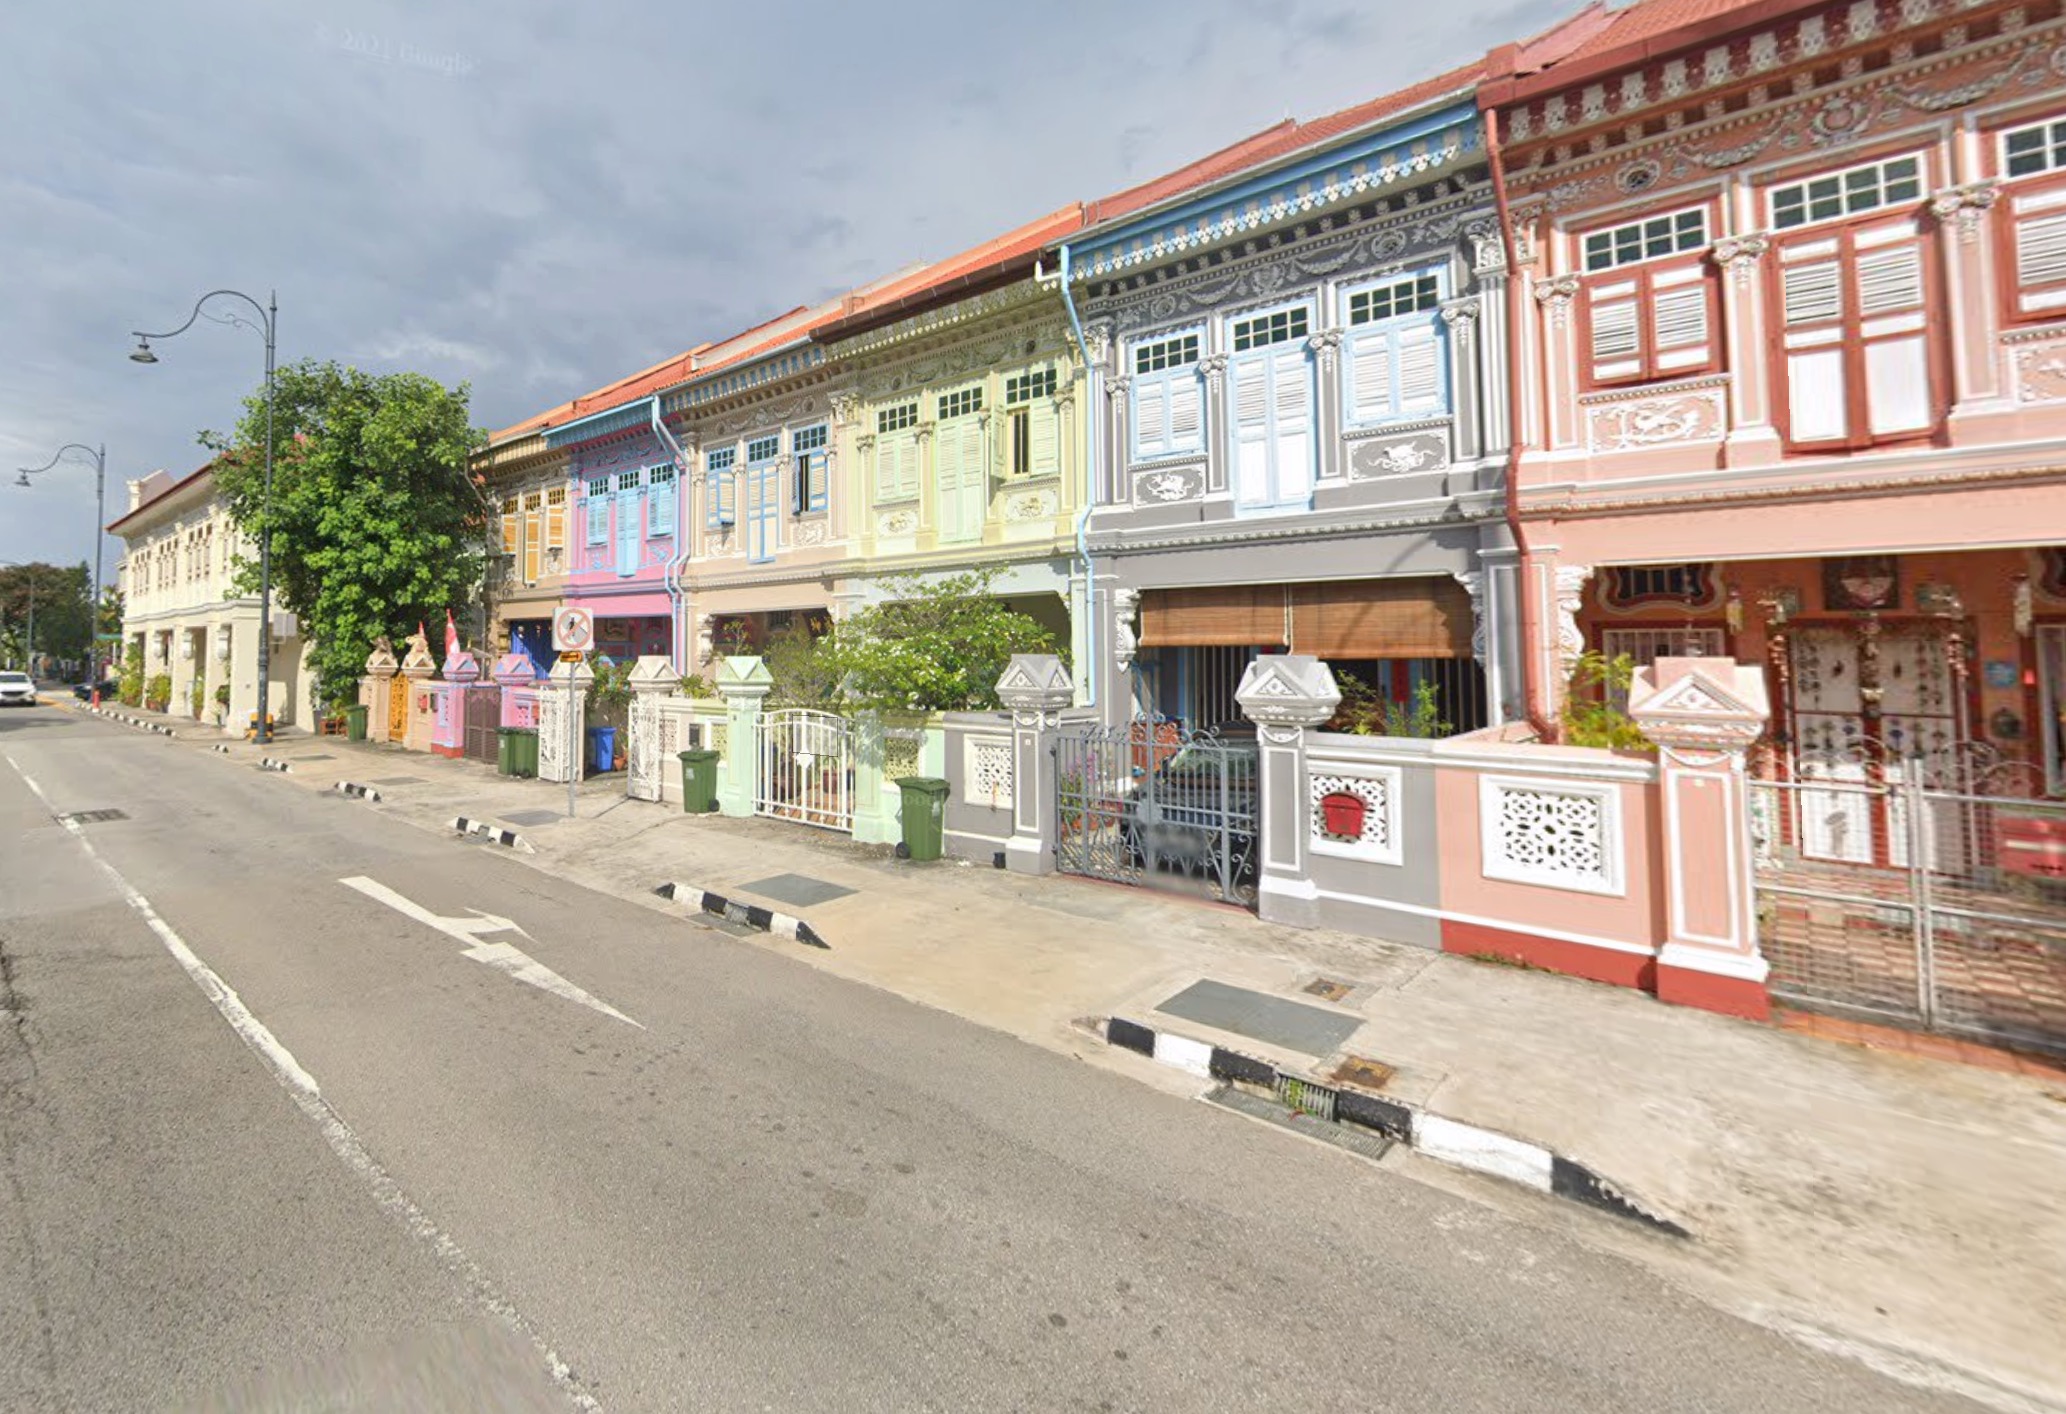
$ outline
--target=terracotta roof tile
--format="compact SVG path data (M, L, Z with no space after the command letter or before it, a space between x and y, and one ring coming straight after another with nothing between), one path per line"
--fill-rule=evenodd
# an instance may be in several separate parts
M1329 140L1475 84L1483 64L1476 60L1400 90L1306 122L1284 121L1163 176L1089 203L1087 225L1109 222Z
M949 287L956 282L1014 260L1033 255L1082 226L1084 207L1073 203L965 251L918 268L902 276L851 292L841 302L841 318L849 319L894 306L912 303L920 296Z
M1757 26L1829 4L1829 0L1639 0L1614 10L1595 3L1537 38L1493 52L1487 76L1486 101L1503 106L1568 88Z

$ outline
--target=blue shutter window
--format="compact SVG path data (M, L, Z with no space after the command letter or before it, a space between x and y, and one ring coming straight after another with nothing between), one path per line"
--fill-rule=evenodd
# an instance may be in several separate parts
M1202 334L1193 330L1136 345L1133 351L1133 456L1138 461L1200 452L1204 445L1204 396L1198 368Z
M641 514L643 472L630 471L618 474L616 496L617 533L616 538L616 572L619 577L630 577L639 570L642 555Z
M1438 314L1443 282L1436 273L1414 273L1348 293L1342 375L1345 421L1352 425L1441 416L1449 410L1446 333Z
M706 525L713 529L733 524L736 517L734 471L736 448L726 447L710 451L706 456Z
M586 528L586 544L591 547L603 546L609 542L609 485L607 477L587 481L584 508Z
M671 464L649 468L647 474L647 532L650 537L668 537L674 534L676 527L676 470Z
M746 492L747 500L748 560L766 563L774 558L777 546L780 503L780 435L776 434L751 439L747 444Z
M799 515L825 511L829 498L828 475L828 428L822 424L798 430L791 436L794 456L793 511Z

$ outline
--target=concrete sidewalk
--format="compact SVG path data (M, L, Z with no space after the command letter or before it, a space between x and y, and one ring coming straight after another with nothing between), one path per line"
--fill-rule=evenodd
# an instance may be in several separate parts
M499 778L490 767L333 738L294 737L225 752L226 770L269 755L293 764L283 783L325 791L346 780L375 787L379 804L340 799L340 808L381 810L441 833L457 814L510 827L534 849L525 864L665 910L653 887L677 881L801 916L831 945L828 953L765 936L759 945L1034 1042L1172 1086L1198 1083L1102 1045L1080 1022L1121 1015L1325 1077L1348 1055L1394 1068L1383 1094L1548 1147L1592 1168L1694 1234L1682 1243L1591 1217L1561 1217L1538 1198L1398 1152L1384 1162L1545 1221L1568 1221L1723 1306L1923 1382L1949 1384L2004 1408L2066 1407L2066 1075L2034 1064L2019 1075L1874 1050L1661 1004L1632 992L1343 935L1272 927L1241 911L1143 890L1063 878L1032 879L959 863L913 864L837 836L770 821L697 817L625 797L622 775L584 782L573 819L564 786ZM1202 980L1294 1000L1335 1021L1332 1036L1267 1038L1198 1021L1208 1011L1172 1000Z

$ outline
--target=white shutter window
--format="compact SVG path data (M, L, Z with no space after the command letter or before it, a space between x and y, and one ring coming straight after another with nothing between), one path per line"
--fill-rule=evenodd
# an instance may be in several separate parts
M1634 279L1593 287L1589 292L1592 374L1595 381L1604 382L1640 376L1643 372L1640 323L1639 286Z
M1350 377L1350 420L1357 423L1374 422L1394 415L1392 352L1392 336L1390 330L1380 327L1351 333L1346 342Z
M914 497L919 493L921 479L920 448L916 437L907 437L900 441L897 466L897 480L898 494L908 497Z
M2010 205L2014 226L2014 241L2017 312L2028 317L2056 317L2060 308L2066 308L2066 186L2054 185L2041 190L2015 192Z
M1272 494L1270 471L1271 460L1269 368L1264 358L1252 357L1235 362L1230 370L1233 389L1236 499L1242 505L1268 505Z
M1922 262L1920 249L1912 244L1862 253L1856 261L1859 295L1859 313L1865 318L1915 309L1922 304Z
M1059 445L1060 413L1052 406L1036 405L1025 412L1029 420L1028 435L1030 452L1029 463L1029 475L1036 476L1058 475L1060 470Z
M1444 343L1436 325L1432 321L1418 326L1409 325L1397 331L1395 349L1398 378L1398 410L1402 416L1427 416L1445 411L1443 368Z
M1203 445L1203 385L1194 367L1174 374L1168 384L1169 450L1174 453L1197 452Z
M1137 381L1134 390L1135 414L1135 445L1137 457L1144 460L1164 455L1170 450L1169 405L1170 386L1164 379Z
M1313 397L1311 358L1302 347L1281 348L1273 355L1271 373L1274 409L1273 452L1274 503L1281 505L1307 501L1311 497L1315 475L1315 444L1312 409Z
M1843 310L1841 268L1836 260L1788 265L1782 273L1782 301L1784 322L1789 327L1830 322L1840 318Z
M1662 376L1708 365L1712 357L1712 341L1709 288L1705 274L1697 267L1685 267L1678 271L1661 272L1652 277L1650 306L1653 370Z

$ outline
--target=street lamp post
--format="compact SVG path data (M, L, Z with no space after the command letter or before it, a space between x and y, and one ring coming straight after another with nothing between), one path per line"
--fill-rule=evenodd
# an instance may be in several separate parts
M98 685L103 676L100 663L100 638L98 627L102 593L102 558L105 533L105 445L92 449L80 443L68 443L61 447L49 462L38 468L21 468L17 486L31 486L31 477L54 468L67 454L75 451L93 458L96 469L96 513L93 537L94 548L92 598L89 616L89 669L97 706Z
M275 372L277 301L274 293L265 307L241 291L224 289L208 292L197 301L187 321L174 330L160 334L131 331L140 343L129 357L140 364L158 363L149 340L173 338L189 329L202 316L207 301L220 297L242 300L256 313L261 323L253 326L239 314L209 315L210 320L253 329L261 334L265 343L266 439L260 542L261 574L261 608L258 643L258 691L257 738L262 744L271 742L269 686L271 620L270 605L270 508L274 457Z

